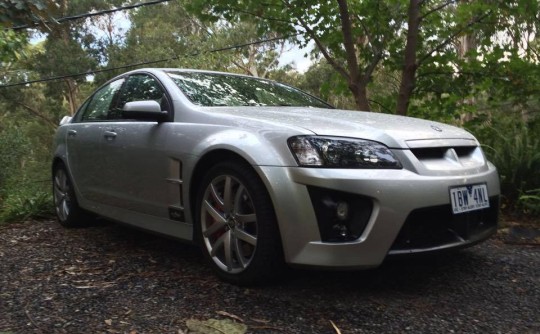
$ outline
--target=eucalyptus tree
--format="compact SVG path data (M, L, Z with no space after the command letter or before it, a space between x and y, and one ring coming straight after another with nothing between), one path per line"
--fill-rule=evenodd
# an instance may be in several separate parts
M203 18L210 20L218 20L224 18L232 22L247 20L255 20L261 33L275 32L290 37L299 45L306 46L309 41L314 41L318 50L335 71L342 76L355 99L358 109L369 110L368 85L375 70L386 56L389 45L402 27L404 18L402 14L404 10L403 1L352 1L340 0L336 1L276 0L262 2L254 0L240 1L218 0L208 1L198 0L191 3L191 9L195 12L200 13Z
M112 45L107 65L112 68L132 64L139 66L180 67L232 71L257 76L267 76L269 72L277 67L280 51L285 49L284 42L280 41L261 44L246 45L251 42L266 38L273 38L276 34L259 35L254 25L249 22L232 23L222 20L218 22L203 21L196 15L186 10L188 1L166 2L157 6L149 6L130 11L128 15L130 26L123 43ZM112 72L102 76L107 78L116 73Z
M278 69L279 61L280 57L291 48L285 39L279 39L277 32L270 32L263 34L259 33L255 24L251 21L246 20L241 22L221 22L213 24L213 29L210 31L215 42L213 48L218 49L228 48L239 45L240 47L227 50L228 56L230 63L229 70L236 71L249 75L257 77L268 77Z
M526 11L530 14L529 26L533 23L538 12L537 0L489 1L435 0L397 0L379 1L357 0L318 1L306 0L270 0L263 2L255 0L196 0L191 3L191 9L207 20L219 20L226 19L232 22L256 20L260 33L277 32L286 36L294 35L296 43L304 45L313 40L318 52L343 79L354 98L358 109L370 110L374 103L373 98L377 93L370 92L376 85L377 74L398 72L398 82L393 91L387 92L394 97L378 103L385 110L392 110L396 113L404 115L408 113L411 100L425 98L426 94L436 93L443 94L437 85L446 86L456 78L456 69L464 58L462 50L456 49L456 45L467 41L473 42L476 31L483 31L487 42L501 31L501 25L511 26L512 18L505 22L503 13L520 12L522 16ZM515 33L515 40L519 41L519 28ZM474 51L474 45L469 45L470 51Z
M130 11L128 15L131 25L120 53L116 54L117 61L127 64L149 61L151 66L153 61L164 60L161 62L155 62L156 66L181 66L185 64L200 61L195 57L191 57L195 54L204 50L205 43L210 37L209 28L194 16L185 10L184 1L180 0L161 4L156 6L149 6ZM206 60L200 63L205 64Z
M38 25L45 26L46 22L50 21L52 13L54 10L54 2L51 0L8 0L0 2L0 60L2 71L12 61L18 59L21 55L20 51L27 42L27 35L25 31L21 29L17 31L13 30L14 27L26 26L34 26Z
M40 32L45 35L44 52L36 57L34 70L43 77L62 77L61 80L47 83L47 95L51 98L67 101L67 110L73 115L81 100L80 88L86 81L84 74L75 78L71 75L89 72L98 67L101 57L100 50L97 46L97 40L89 21L84 19L71 20L49 25L45 28L41 28ZM57 19L77 15L83 15L95 10L109 9L123 1L87 0L62 0L56 1L57 7L55 13Z
M45 25L52 19L52 15L56 8L56 4L54 0L5 0L0 3L0 27L7 28L25 25Z

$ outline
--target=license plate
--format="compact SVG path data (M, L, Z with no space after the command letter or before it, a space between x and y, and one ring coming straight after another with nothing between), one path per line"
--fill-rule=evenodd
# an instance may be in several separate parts
M474 185L470 185L450 188L450 196L452 207L453 213L456 214L487 208L489 208L489 201L487 188L487 184L478 184Z

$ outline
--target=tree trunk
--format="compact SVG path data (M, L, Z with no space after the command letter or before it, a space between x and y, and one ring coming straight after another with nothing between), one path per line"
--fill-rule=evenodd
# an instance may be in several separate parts
M408 11L408 24L407 39L404 58L404 64L396 110L397 115L405 115L407 114L411 96L415 87L416 71L418 67L417 63L416 54L418 46L418 42L420 21L420 12L421 0L410 0Z
M341 24L341 29L343 37L343 45L345 50L346 66L336 60L319 38L316 32L311 28L309 24L300 17L295 17L315 43L322 55L333 68L347 81L349 90L353 93L358 110L370 111L369 101L367 97L367 84L372 73L381 59L381 55L377 55L372 62L367 67L364 74L362 73L359 65L357 51L355 44L357 39L353 34L353 27L348 6L347 0L337 0L339 11L339 16ZM284 1L287 7L291 7L290 2Z
M369 102L367 98L367 81L362 80L362 78L357 57L357 50L355 46L355 39L352 30L352 24L347 2L346 0L337 0L340 14L340 18L347 63L349 87L355 99L356 104L359 110L370 111Z
M349 88L353 94L358 110L365 111L370 111L369 100L368 102L367 95L367 89L365 84L359 83L355 83L357 84L351 84L350 83Z
M477 48L477 41L476 37L474 33L471 33L464 35L457 38L457 43L456 47L458 55L460 59L465 59L466 56L468 52Z
M250 45L248 49L249 50L248 65L248 70L250 75L254 77L259 77L257 66L256 56L258 52L257 47L254 45Z
M66 77L65 82L67 86L67 92L64 94L67 99L69 103L70 111L71 116L73 116L77 110L78 104L77 96L79 92L79 89L76 81L72 78L67 78Z

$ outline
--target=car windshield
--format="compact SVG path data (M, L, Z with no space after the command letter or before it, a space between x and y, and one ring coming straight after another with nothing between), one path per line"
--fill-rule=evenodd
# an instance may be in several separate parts
M193 103L202 106L295 106L325 108L331 108L331 106L316 98L310 95L292 87L272 81L250 77L217 73L195 72L179 72L169 71L167 73L177 85Z

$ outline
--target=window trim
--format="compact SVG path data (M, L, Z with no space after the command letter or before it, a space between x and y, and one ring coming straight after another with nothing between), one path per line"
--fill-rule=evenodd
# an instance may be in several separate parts
M108 81L99 87L84 101L75 114L73 118L73 123L101 123L109 121L108 119L98 120L83 120L83 116L85 115L87 109L91 102L94 98L97 93L107 86L114 82L122 80L124 81L116 92L111 100L111 104L109 105L109 109L116 99L120 91L124 85L126 81L126 76L122 76L120 77L116 77ZM107 113L108 115L108 110Z
M127 73L121 76L118 76L108 81L93 91L91 95L85 99L73 117L72 123L96 123L119 122L125 121L126 122L131 122L135 121L146 122L143 120L121 119L88 120L83 120L82 118L90 102L101 89L115 81L120 80L124 80L121 86L115 94L111 102L111 106L119 104L119 93L123 90L130 76L141 75L146 75L154 79L158 84L164 93L164 95L171 110L167 110L168 116L166 122L174 122L175 116L175 110L173 100L168 90L166 89L164 84L152 73L145 71L136 71L138 72Z
M153 74L149 72L144 71L140 71L128 74L124 77L125 80L117 95L114 97L113 104L117 106L120 110L124 107L119 105L120 93L126 86L129 79L134 76L138 76L145 75L155 80L163 92L169 106L171 110L167 110L167 114L168 116L166 122L173 122L175 113L174 112L174 104L171 102L173 101L169 93L161 81ZM120 118L122 119L108 120L113 121L119 122L123 121L130 122L136 121L137 122L149 122L146 120L140 120L128 119Z

